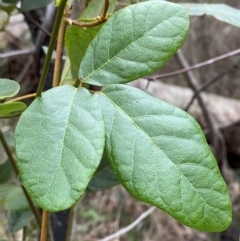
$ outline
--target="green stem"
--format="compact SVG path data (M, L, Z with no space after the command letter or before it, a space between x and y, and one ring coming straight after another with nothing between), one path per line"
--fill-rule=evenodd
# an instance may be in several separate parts
M19 174L19 172L16 163L15 159L14 159L11 151L9 147L1 130L0 131L0 139L2 143L4 149L6 153L14 171L17 177ZM41 223L39 215L37 210L28 194L23 186L21 185L23 191L31 209L35 217L37 223L39 227L41 227Z
M49 68L52 56L52 55L55 45L57 39L58 33L63 15L65 6L67 1L68 0L62 0L58 8L57 13L54 24L53 29L47 53L42 72L36 95L36 98L41 96L45 83L45 82Z
M1 130L0 131L0 139L2 143L4 149L7 155L9 160L16 175L17 177L19 174L18 169L16 163L14 159L11 151L7 143L3 134Z

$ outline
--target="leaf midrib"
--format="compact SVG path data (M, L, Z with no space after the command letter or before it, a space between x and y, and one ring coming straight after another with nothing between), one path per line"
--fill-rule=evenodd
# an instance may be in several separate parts
M64 132L62 141L62 145L61 150L59 163L57 168L56 169L55 174L54 174L52 179L50 183L49 181L49 187L46 193L47 194L48 194L52 185L53 181L54 180L59 168L62 168L63 169L61 165L62 158L62 154L64 145L64 140L66 135L67 125L68 127L68 122L70 115L71 111L71 107L73 103L74 99L78 89L74 87L72 95L72 101L71 99L68 109L69 107L68 117L66 119L66 123L64 127ZM65 176L66 180L68 181L66 174ZM70 188L71 190L71 186L70 184Z

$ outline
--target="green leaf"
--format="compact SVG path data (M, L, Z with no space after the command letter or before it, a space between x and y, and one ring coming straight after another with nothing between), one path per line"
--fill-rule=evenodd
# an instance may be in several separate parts
M20 112L24 111L27 107L27 105L25 103L21 102L9 102L11 103L6 103L0 104L0 116L8 115L13 113L14 112Z
M102 156L104 145L104 124L102 114L99 105L89 92L83 88L77 89L68 85L54 88L42 94L42 98L37 98L22 115L19 122L15 133L16 149L19 170L22 182L24 186L36 204L49 211L58 211L66 209L72 206L82 195L95 172L100 162Z
M90 182L87 189L89 191L98 191L108 189L119 184L119 182L108 161L106 156L104 154L103 157L99 166L94 176Z
M15 81L7 79L1 79L0 77L0 100L7 98L7 97L11 97L15 95L19 92L20 88L20 85Z
M27 0L22 0L21 9L23 11L29 11L38 9L43 7L47 5L53 1L54 0L43 0L39 1Z
M20 230L29 223L30 220L32 216L32 212L28 210L20 211L15 211L11 210L9 211L8 212L8 224L10 232L14 233Z
M198 16L206 14L214 17L219 20L227 23L237 27L240 27L240 10L232 7L225 4L211 4L205 3L207 4L202 4L196 3L198 4L190 3L183 3L182 6L184 6L190 15Z
M113 14L105 24L90 45L82 61L80 68L79 77L82 82L100 86L115 83L125 83L150 74L163 66L166 62L180 47L185 39L188 32L189 22L189 17L185 9L179 5L167 2L157 1L149 1L127 7Z
M27 200L21 188L19 187L17 187L11 191L8 196L5 202L7 211L8 210L12 210L17 211L29 209L29 205Z
M104 0L92 0L89 4L88 6L81 15L81 18L94 18L101 15L101 14L103 10L104 4ZM117 0L110 0L109 3L108 14L112 14L114 12L117 2Z
M225 229L230 225L232 212L230 199L226 185L221 175L214 157L207 143L204 135L200 127L192 117L182 110L167 103L152 97L138 89L123 85L110 85L103 88L102 91L95 94L102 108L106 127L106 149L109 160L118 179L133 196L141 201L149 203L165 211L182 223L188 226L199 230L219 232Z
M4 163L0 164L0 184L2 184L8 181L11 176L12 168L12 167L9 161L7 159Z
M89 45L100 29L101 29L102 25L97 25L99 26L84 29L76 26L72 26L66 31L65 40L66 47L71 63L71 68L72 78L77 80L80 64L85 53Z

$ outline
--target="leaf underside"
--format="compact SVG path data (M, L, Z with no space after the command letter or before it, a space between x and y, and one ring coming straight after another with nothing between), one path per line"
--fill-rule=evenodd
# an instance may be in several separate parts
M163 66L166 62L180 47L185 39L188 32L189 22L189 17L185 9L179 5L167 2L149 1L127 7L117 12L111 16L91 43L86 53L80 66L79 77L83 83L87 83L102 86L108 84L121 83L125 83L150 74Z
M198 124L190 115L176 107L154 98L143 92L134 88L123 85L110 85L105 87L95 95L102 108L106 127L106 149L108 157L113 169L119 180L132 195L138 199L156 206L165 211L179 221L186 225L199 230L212 231L221 231L227 228L231 221L231 203L226 185L222 178L213 155Z
M23 185L29 193L37 205L49 211L58 211L66 209L73 205L80 197L84 192L99 164L102 156L104 145L104 125L101 110L98 104L87 90L83 88L77 89L71 86L61 86L50 90L44 93L41 98L37 98L23 114L20 119L15 133L16 151L18 159L18 165Z

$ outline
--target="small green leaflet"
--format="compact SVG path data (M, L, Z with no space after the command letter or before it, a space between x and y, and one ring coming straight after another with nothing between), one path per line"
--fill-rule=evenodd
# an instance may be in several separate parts
M4 99L8 97L11 97L15 95L19 92L20 88L20 85L15 81L8 79L1 79L0 77L0 100Z
M18 101L20 102L13 102L0 104L0 116L8 115L15 112L21 112L25 110L27 106L25 103Z

